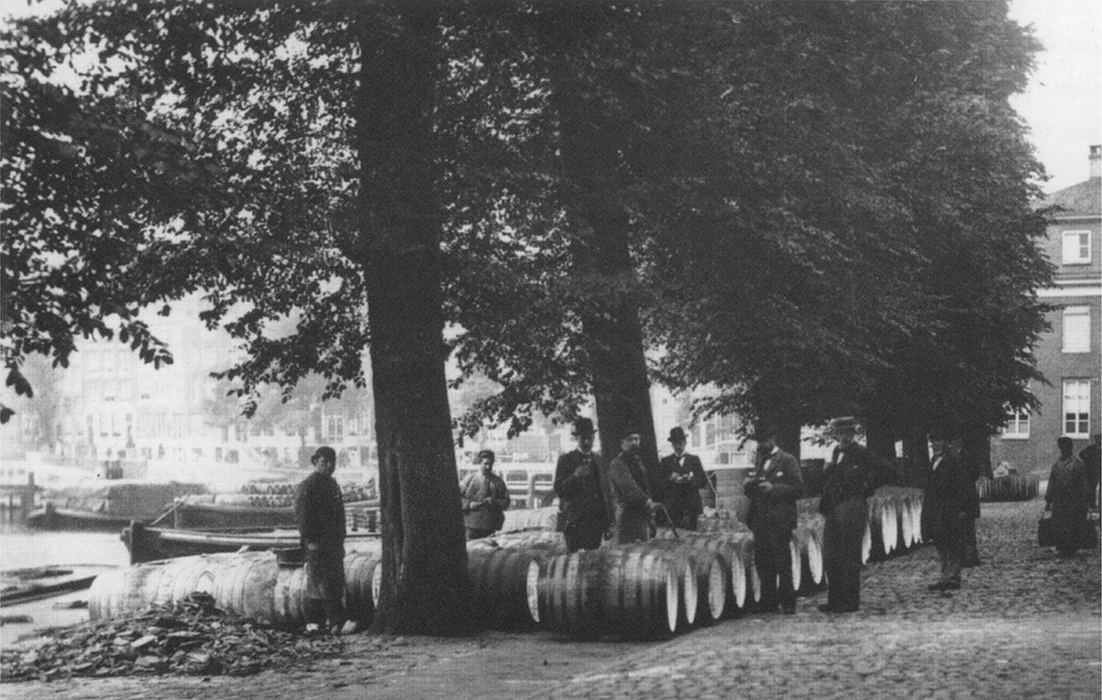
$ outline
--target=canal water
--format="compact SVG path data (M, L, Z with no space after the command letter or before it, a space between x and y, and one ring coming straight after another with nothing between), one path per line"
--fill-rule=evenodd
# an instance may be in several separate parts
M0 568L7 570L53 565L95 564L125 567L128 563L127 551L117 532L69 532L33 530L20 525L4 523L0 530ZM72 606L88 599L88 590L83 590L20 605L3 607L3 617L24 616L31 618L31 622L5 623L0 626L0 646L7 648L20 638L50 627L76 624L88 618L87 608Z

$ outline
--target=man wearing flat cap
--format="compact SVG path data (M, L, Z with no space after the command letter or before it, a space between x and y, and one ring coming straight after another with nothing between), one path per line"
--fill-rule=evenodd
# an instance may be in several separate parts
M563 533L568 550L572 552L582 549L598 549L610 522L610 510L607 498L603 466L601 456L593 451L594 439L596 432L592 421L587 418L580 418L575 421L572 433L578 444L578 448L560 456L557 463L553 488L560 501L560 517L559 526Z
M332 447L322 446L317 449L311 460L314 471L296 487L295 510L301 546L305 553L306 593L306 614L307 632L322 631L339 634L345 622L343 603L345 582L343 544L346 533L346 521L341 489L333 477L336 464L336 454Z
M460 485L464 522L468 540L484 538L499 530L504 522L504 511L509 508L510 498L504 480L492 471L496 456L492 450L483 450L478 453L479 471L468 475Z
M669 440L674 452L660 460L658 473L661 481L660 501L664 504L672 522L673 527L696 531L698 518L703 511L700 489L705 488L707 484L707 477L704 471L699 457L686 452L686 434L682 428L676 427L670 430Z
M608 465L608 492L614 511L613 541L617 544L623 544L646 541L650 538L652 513L655 508L647 473L640 456L641 434L633 428L627 428L621 441L621 453Z
M852 417L841 417L831 421L830 433L837 443L831 459L824 469L820 511L824 518L824 566L829 582L827 603L819 608L825 612L842 613L857 611L859 605L860 575L862 564L862 544L867 518L867 499L878 487L887 483L890 476L885 466L865 447L855 441L858 422Z

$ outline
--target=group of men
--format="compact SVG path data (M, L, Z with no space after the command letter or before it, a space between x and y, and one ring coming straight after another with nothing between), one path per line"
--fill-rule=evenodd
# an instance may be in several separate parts
M606 538L618 544L646 541L654 534L655 523L695 531L703 508L700 492L710 484L699 457L686 453L686 433L678 426L669 432L672 453L661 459L655 473L649 473L640 456L641 434L630 428L622 438L618 455L607 463L593 449L596 432L592 420L580 417L572 426L577 448L559 456L553 486L560 503L559 525L569 551L598 548ZM858 425L852 417L832 420L829 431L837 444L825 466L819 508L824 517L824 568L829 581L828 600L819 609L836 614L858 610L867 499L877 488L892 481L892 468L855 440ZM747 521L755 539L755 560L761 580L778 584L764 586L762 604L765 609L794 614L796 597L789 554L791 535L797 524L797 501L806 494L799 460L778 445L775 434L760 429L758 463L743 485L750 504ZM295 507L306 561L308 629L339 633L345 619L343 608L345 515L339 486L333 477L337 457L332 447L319 447L311 460L315 470L297 488ZM931 437L932 462L924 500L924 528L936 543L942 575L928 588L939 592L960 588L961 567L976 563L974 520L980 515L974 470L963 462L958 444L937 433ZM494 452L485 449L478 454L479 471L468 475L459 486L468 540L485 537L501 528L510 500L504 480L493 472Z
M572 433L577 443L577 448L560 456L557 462L553 488L560 501L560 526L569 551L598 548L605 538L621 544L649 540L655 522L695 530L698 517L703 511L700 489L705 488L708 482L699 458L686 453L686 434L679 428L673 428L669 438L674 452L661 460L656 478L648 472L640 456L641 434L629 428L621 440L619 454L602 469L602 457L593 451L595 429L590 419L580 418L575 422Z

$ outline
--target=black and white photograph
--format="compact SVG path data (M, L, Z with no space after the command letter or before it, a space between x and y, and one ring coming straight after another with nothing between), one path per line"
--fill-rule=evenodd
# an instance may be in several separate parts
M0 0L0 652L0 698L7 700L571 700L1102 700L1102 562L1099 541L1102 458L1102 4L1094 0Z

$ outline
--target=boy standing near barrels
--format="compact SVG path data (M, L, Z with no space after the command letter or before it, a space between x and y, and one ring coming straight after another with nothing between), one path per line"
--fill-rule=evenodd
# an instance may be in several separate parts
M461 485L461 495L467 539L472 540L487 537L501 528L504 522L504 511L510 506L510 499L506 485L502 478L492 471L496 455L490 450L481 450L478 455L480 471L467 476Z
M336 454L332 447L322 446L317 449L311 460L315 471L296 487L295 508L301 544L306 556L305 568L307 581L306 606L307 632L326 630L333 634L339 634L345 622L343 602L345 584L343 543L346 534L345 513L340 487L331 475L335 472Z
M805 492L799 464L793 455L781 450L772 434L764 432L759 435L759 464L754 474L743 487L750 500L748 523L754 535L755 559L763 589L761 603L763 609L773 611L779 605L783 614L794 614L796 607L796 592L794 587L790 551L790 541L797 522L797 501Z
M568 551L574 552L580 549L597 550L609 525L609 509L600 455L592 451L596 432L592 421L587 418L580 418L575 421L573 433L579 448L559 456L553 487L560 500L560 528L563 532Z

